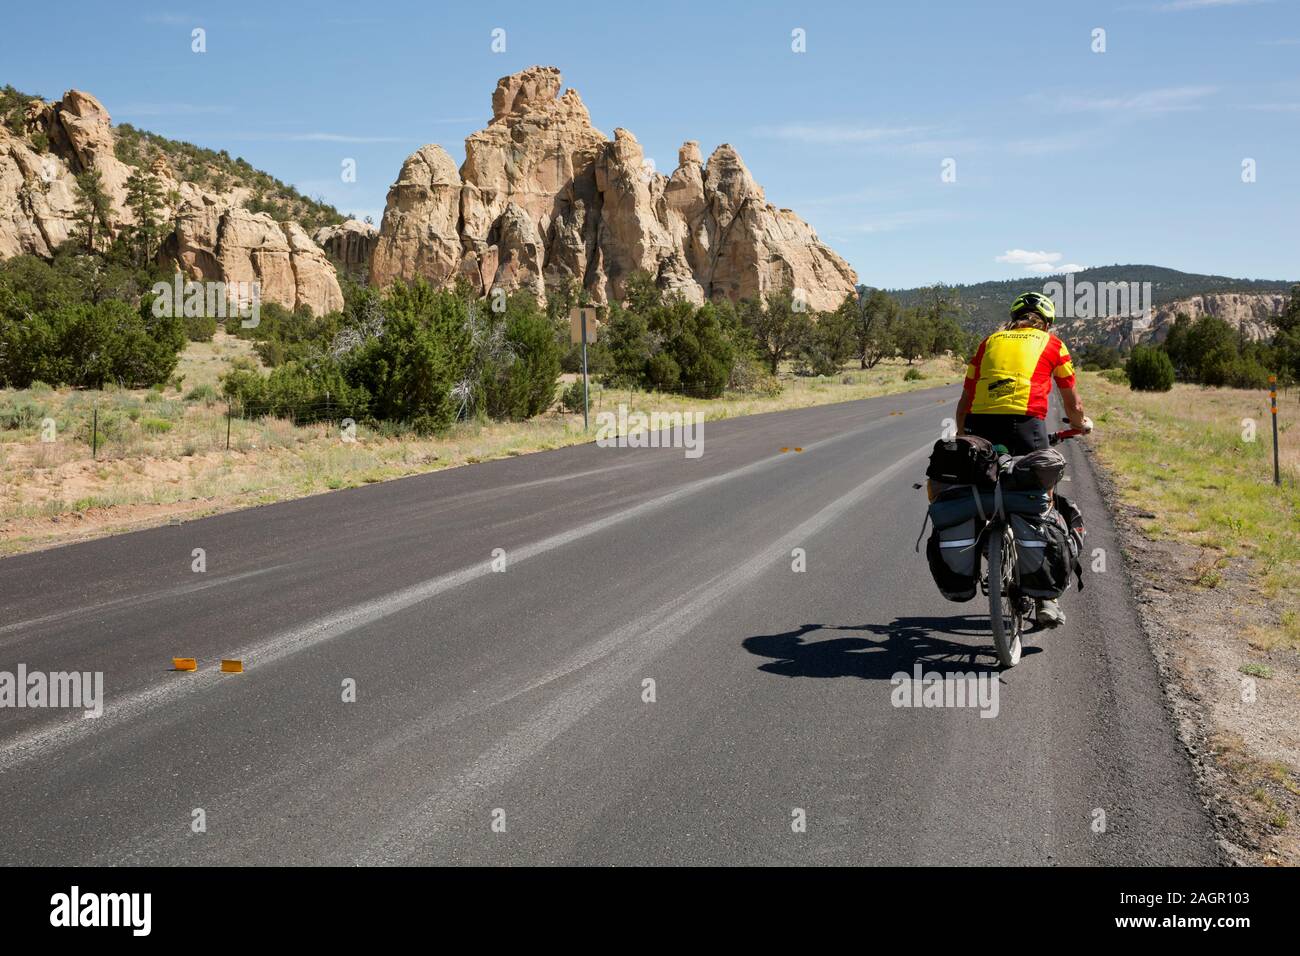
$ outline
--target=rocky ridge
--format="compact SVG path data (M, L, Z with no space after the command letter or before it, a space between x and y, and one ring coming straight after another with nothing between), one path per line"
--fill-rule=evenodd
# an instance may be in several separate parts
M50 258L57 247L71 237L75 224L75 176L91 168L99 171L110 205L108 231L111 236L134 221L126 202L126 182L133 168L116 158L110 114L92 94L72 89L56 102L33 101L27 108L22 137L0 126L0 258L27 254ZM260 282L261 300L291 308L307 306L318 315L342 308L343 299L335 271L324 252L296 222L277 222L268 215L243 208L246 190L216 193L176 178L165 162L156 162L149 170L158 179L162 194L179 197L159 210L161 219L176 226L159 251L162 259L175 262L188 278L204 281ZM38 150L32 137L39 133L48 145L44 151Z
M754 297L784 287L802 289L811 310L833 309L855 288L856 274L795 212L770 205L733 146L721 144L704 163L697 141L686 141L679 150L677 167L668 176L653 169L632 132L616 128L612 141L592 126L588 112L576 90L563 90L559 69L536 66L500 79L492 97L493 117L487 126L467 138L460 168L441 145L426 145L407 158L388 194L385 212L370 260L370 281L379 285L422 277L444 286L463 276L476 291L528 289L540 298L568 283L585 289L597 305L621 297L633 270L648 271L663 290L698 304L708 300Z

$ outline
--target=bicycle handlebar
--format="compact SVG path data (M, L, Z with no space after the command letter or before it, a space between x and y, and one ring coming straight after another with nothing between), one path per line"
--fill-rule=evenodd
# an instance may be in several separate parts
M1088 433L1082 429L1070 428L1049 434L1049 444L1054 445L1064 440ZM1060 421L1065 424L1070 424L1070 419L1064 416Z

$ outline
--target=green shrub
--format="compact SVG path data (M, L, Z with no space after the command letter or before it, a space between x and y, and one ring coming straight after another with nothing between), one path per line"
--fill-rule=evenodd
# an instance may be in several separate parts
M584 408L584 382L580 379L570 384L563 392L561 400L564 408L571 413L581 413Z
M1171 390L1174 382L1174 367L1167 353L1161 349L1148 346L1136 346L1127 363L1125 370L1132 390L1165 392Z
M185 317L184 321L186 336L189 341L196 342L204 342L211 341L215 334L217 323L215 318L207 316Z
M148 297L141 301L140 290L150 277L145 272L133 272L100 257L72 254L61 248L51 263L25 255L0 263L0 387L26 388L36 382L100 389L111 383L135 389L166 381L175 368L186 339L181 319L153 316Z
M733 366L727 387L737 391L775 397L783 391L784 386L780 379L769 372L766 366L750 353L745 353L738 356Z
M255 372L238 370L228 373L222 385L226 395L239 403L239 412L245 419L271 416L288 418L298 423L337 420L346 417L361 419L367 415L370 397L365 390L347 382L337 364L332 362L323 362L312 368L292 362L274 370L266 378Z
M907 369L903 376L903 381L918 381L924 379L924 374L918 369L914 367Z
M1101 372L1101 377L1110 383L1121 385L1129 385L1128 375L1125 369L1121 367L1119 368L1109 368Z
M173 427L173 423L165 419L157 418L145 418L140 421L140 426L142 431L147 434L162 434L170 431Z
M417 422L425 433L442 431L455 420L463 401L452 389L464 380L471 354L467 304L452 293L434 289L421 279L412 284L395 283L383 300L383 334L371 337L347 355L344 365L349 382L371 396L370 409L375 418Z
M188 402L202 401L206 404L212 404L218 397L216 390L213 386L205 383L192 389L184 396L184 400Z
M554 402L561 357L556 328L546 314L539 311L530 296L517 296L508 301L502 340L505 346L483 362L480 377L484 411L492 418L500 420L524 420L546 411Z
M733 308L709 303L697 307L681 300L664 302L655 287L642 272L628 280L628 306L611 306L609 321L603 336L609 355L604 381L614 387L635 386L666 391L681 391L694 397L713 398L720 396L727 385L738 356L745 351L737 345L743 334Z
M9 407L0 408L0 428L7 430L28 430L37 428L47 415L46 408L42 405L29 402L23 402Z

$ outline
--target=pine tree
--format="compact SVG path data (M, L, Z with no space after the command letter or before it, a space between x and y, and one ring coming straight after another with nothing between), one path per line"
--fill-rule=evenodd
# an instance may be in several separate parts
M97 229L107 231L110 211L110 200L104 189L101 173L96 169L90 169L77 175L75 181L74 193L75 209L74 213L79 237L84 242L86 251L94 253L97 249Z
M153 254L154 248L161 235L161 225L159 214L162 204L161 190L155 176L137 169L126 181L126 204L133 211L135 223L131 230L131 240L137 251L140 265L145 266Z

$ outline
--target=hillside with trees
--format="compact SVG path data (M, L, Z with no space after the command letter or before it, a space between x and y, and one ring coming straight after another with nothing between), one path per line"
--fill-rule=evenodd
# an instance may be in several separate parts
M318 228L343 222L346 217L322 198L305 196L294 187L254 167L241 157L231 157L228 151L207 149L190 143L171 139L126 123L116 123L113 127L115 138L115 154L124 164L147 171L156 160L163 159L178 178L220 194L243 189L247 194L243 205L252 212L266 212L278 221L295 220L311 233ZM29 103L44 98L26 94L6 84L0 90L0 123L17 136L24 136L23 117ZM34 147L43 152L48 146L39 132L30 139Z
M1225 292L1258 293L1285 293L1295 280L1259 280L1191 273L1150 265L1113 265L1086 269L1073 274L1075 283L1151 282L1152 306L1156 307L1195 295ZM1030 276L949 287L960 303L960 321L965 328L982 336L1006 322L1008 305L1019 293L1032 289L1038 290L1048 281L1065 281L1064 275ZM919 304L928 292L926 287L889 291L905 308Z

